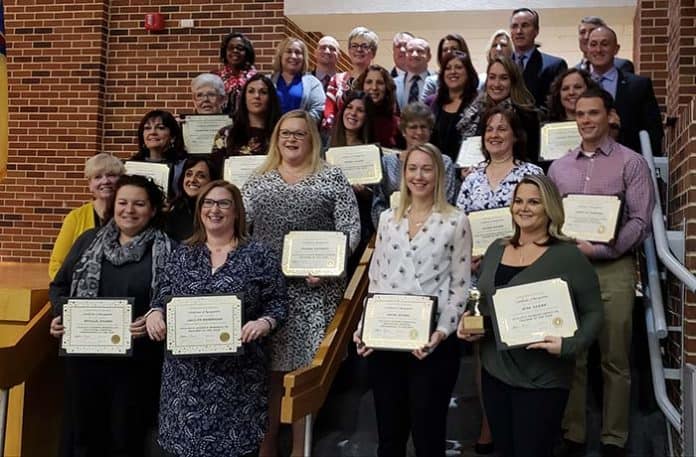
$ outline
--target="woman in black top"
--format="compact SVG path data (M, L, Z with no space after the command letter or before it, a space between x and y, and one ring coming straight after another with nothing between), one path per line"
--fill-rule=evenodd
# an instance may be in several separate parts
M442 70L438 76L439 86L436 97L431 106L436 119L430 142L437 146L443 154L448 155L455 164L462 140L462 136L457 130L456 126L464 109L474 101L478 93L477 88L479 83L478 76L467 53L456 51L445 56L442 63Z
M81 456L119 456L138 457L144 454L147 433L156 426L163 350L162 344L150 341L146 336L145 314L149 310L151 298L157 289L162 267L171 250L171 240L160 230L164 197L160 188L147 178L140 176L122 176L116 183L113 219L99 230L88 230L76 241L49 289L49 295L55 316L50 325L50 334L59 339L64 333L61 314L66 298L133 297L133 320L130 329L133 340L131 357L101 357L95 355L65 358L66 374L66 410L70 413L65 419L65 433L72 441L68 455Z
M219 178L220 174L218 169L209 158L200 156L187 159L183 167L183 172L177 185L178 197L172 202L166 220L165 231L173 240L184 241L193 234L193 227L196 199L202 189L210 182Z

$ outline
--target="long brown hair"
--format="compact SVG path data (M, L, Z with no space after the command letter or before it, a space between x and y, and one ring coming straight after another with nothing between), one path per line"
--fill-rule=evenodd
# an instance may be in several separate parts
M240 242L246 240L247 234L245 211L242 196L240 191L235 185L223 180L216 180L209 183L202 189L197 198L194 219L192 236L185 241L190 246L206 243L207 239L207 234L201 218L202 202L213 189L219 187L228 191L232 197L233 207L237 214L233 224L234 234Z

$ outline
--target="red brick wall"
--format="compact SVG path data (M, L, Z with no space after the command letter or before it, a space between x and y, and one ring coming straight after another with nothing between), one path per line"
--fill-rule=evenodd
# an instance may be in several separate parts
M125 158L135 152L137 124L144 113L159 107L174 112L191 112L190 79L198 74L218 67L220 39L231 30L247 34L254 43L259 70L269 73L276 44L287 35L299 36L307 41L311 55L321 33L304 31L283 16L283 0L190 0L5 0L5 17L8 58L10 105L9 162L7 179L0 184L0 261L46 262L64 214L89 198L83 174L84 160L97 152L107 151ZM160 12L166 17L166 31L155 34L145 31L143 25L145 13ZM180 19L194 19L194 28L179 28Z
M667 50L668 34L667 30L668 16L667 0L638 0L636 7L636 12L634 20L634 60L637 73L652 78L658 103L660 107L666 106L666 97L667 93L666 84L668 70L667 61Z

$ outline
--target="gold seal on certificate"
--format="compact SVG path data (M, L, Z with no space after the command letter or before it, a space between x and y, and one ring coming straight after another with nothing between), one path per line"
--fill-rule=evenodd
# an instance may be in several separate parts
M170 168L168 164L160 163L133 161L126 161L125 164L126 175L139 175L144 176L152 180L156 184L161 187L166 197L168 193L168 189L170 173Z
M201 115L196 114L185 116L182 121L182 133L185 146L188 153L192 155L201 155L210 154L212 149L215 138L219 130L231 123L230 117L222 114L218 115Z
M203 296L173 297L166 306L167 337L166 350L174 356L188 356L222 354L237 354L242 351L241 332L243 321L242 301L236 295L211 295Z
M112 298L84 299L70 298L64 306L62 318L65 331L62 338L60 351L61 355L118 355L125 356L131 354L131 344L130 325L132 321L132 298Z
M379 147L373 144L363 145L339 147L332 147L326 151L326 161L330 164L339 167L343 172L351 185L362 185L379 183L382 179L381 153Z
M476 256L483 255L492 242L497 239L513 235L514 231L511 213L509 207L504 207L495 209L476 211L468 214L472 237L472 256Z
M563 156L571 150L579 146L581 141L577 125L575 121L570 122L550 123L541 128L541 139L540 160L550 161L555 160Z
M464 139L461 144L456 163L457 167L464 168L472 167L477 165L485 160L482 150L482 140L481 136L475 136Z
M565 221L561 231L566 235L573 238L594 242L609 243L614 239L621 209L621 200L616 196L570 194L563 198L563 204L565 216Z
M267 157L266 155L242 155L229 157L224 161L223 178L236 186L240 189L254 172L257 169L263 164Z
M285 276L292 277L304 277L310 275L320 277L337 277L344 273L346 264L346 258L348 243L348 238L344 233L331 231L290 231L284 238L282 256L282 270Z
M434 327L434 318L437 306L437 297L408 295L375 294L367 297L363 317L361 339L368 348L386 350L409 351L423 347L429 343Z
M498 350L505 350L523 346L536 342L543 341L545 336L571 337L577 329L577 320L568 285L563 279L555 278L522 285L499 288L492 297L492 315Z

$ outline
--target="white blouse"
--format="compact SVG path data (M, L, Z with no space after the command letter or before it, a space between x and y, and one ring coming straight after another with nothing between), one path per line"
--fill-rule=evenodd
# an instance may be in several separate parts
M455 331L460 317L465 310L470 282L470 261L472 244L469 222L465 213L457 209L446 214L433 212L413 239L409 240L408 223L406 216L399 221L395 220L395 209L387 209L380 216L375 249L369 269L369 292L378 293L425 295L438 296L437 325L436 329L448 336Z

